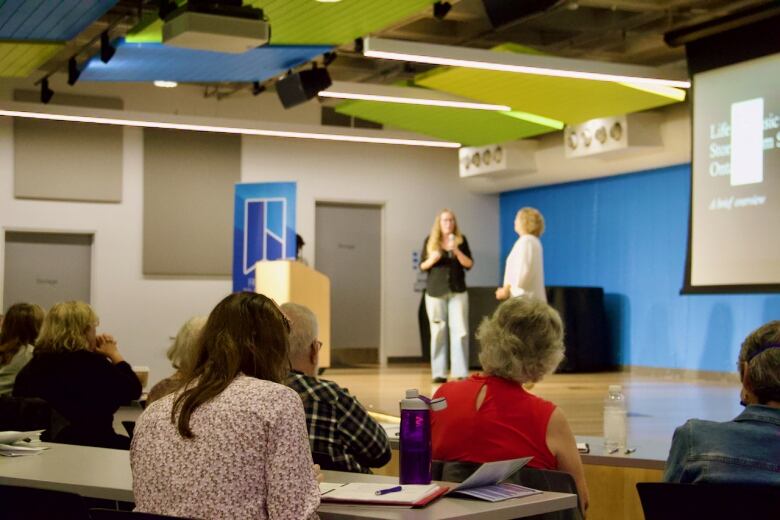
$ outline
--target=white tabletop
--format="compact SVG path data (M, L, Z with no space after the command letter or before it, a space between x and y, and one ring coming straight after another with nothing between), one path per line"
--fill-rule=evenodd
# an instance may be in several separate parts
M0 484L14 485L73 492L82 496L132 502L133 498L129 455L128 451L49 443L44 443L52 448L38 454L19 457L0 457ZM333 520L372 518L389 519L459 519L463 518L493 520L517 518L576 507L577 503L576 495L561 493L545 492L539 495L493 503L467 499L441 498L425 507L413 509L388 506L356 506L340 504L322 504L318 512L322 519ZM325 481L330 482L376 482L398 483L397 477L393 477L325 471Z

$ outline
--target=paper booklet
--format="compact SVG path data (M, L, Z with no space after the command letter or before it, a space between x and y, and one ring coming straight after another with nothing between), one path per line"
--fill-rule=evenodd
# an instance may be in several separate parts
M407 506L421 506L425 505L446 492L448 488L436 484L422 485L402 485L400 491L377 495L378 491L394 487L392 483L352 483L342 484L324 482L320 484L321 502L342 502Z
M496 502L513 498L518 498L542 493L542 491L510 483L502 483L530 461L532 457L515 459L486 463L481 466L468 478L460 484L449 491L448 496L464 496L471 497L492 502Z

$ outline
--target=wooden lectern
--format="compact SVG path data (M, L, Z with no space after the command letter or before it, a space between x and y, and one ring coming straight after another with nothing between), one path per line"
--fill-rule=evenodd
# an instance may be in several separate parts
M289 260L277 260L273 261L260 261L255 264L256 281L255 290L273 299L279 304L290 302L304 305L312 310L317 318L319 329L318 338L323 344L320 352L319 365L322 369L329 367L331 358L330 353L331 322L330 303L330 281L328 277L300 262Z

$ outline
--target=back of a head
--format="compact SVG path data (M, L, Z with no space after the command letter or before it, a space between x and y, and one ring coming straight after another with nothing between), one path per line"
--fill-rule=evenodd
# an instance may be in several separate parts
M36 342L36 352L57 352L87 350L91 349L86 335L89 328L98 324L98 317L92 308L86 303L78 301L56 303L46 315Z
M545 223L543 216L536 208L528 207L522 207L516 215L516 219L519 220L521 228L524 233L533 235L539 237L544 233Z
M195 349L200 333L206 322L207 318L203 316L198 316L189 319L182 325L168 350L167 349L166 355L171 362L173 367L178 370L183 369L190 364L192 358L195 354Z
M290 302L281 305L280 308L290 320L290 358L293 359L302 354L308 353L308 348L318 336L318 325L316 317L313 312L306 306Z
M197 407L218 395L240 374L279 383L283 381L289 369L289 323L274 301L261 294L240 291L227 296L213 309L200 333L192 366L185 372L182 386L185 390L175 399L171 418L178 426L178 430L183 437L193 437L189 426L189 418Z
M518 297L507 300L501 304L490 318L485 318L479 328L476 335L482 348L479 357L484 371L489 374L523 383L539 381L543 376L554 371L563 359L564 355L563 334L563 327L559 314L551 307L544 302L533 298Z
M771 401L780 402L780 321L775 320L765 324L748 335L742 344L738 362L738 369L743 381L763 405Z
M39 305L24 303L16 303L9 308L0 327L0 366L7 364L22 345L34 344L38 336L45 313Z

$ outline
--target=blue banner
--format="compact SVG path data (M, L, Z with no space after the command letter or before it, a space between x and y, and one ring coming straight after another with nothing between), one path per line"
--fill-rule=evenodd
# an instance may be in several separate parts
M296 182L266 183L237 184L235 191L233 277L233 291L255 291L255 262L267 260L296 259L296 228L295 224L296 204Z

